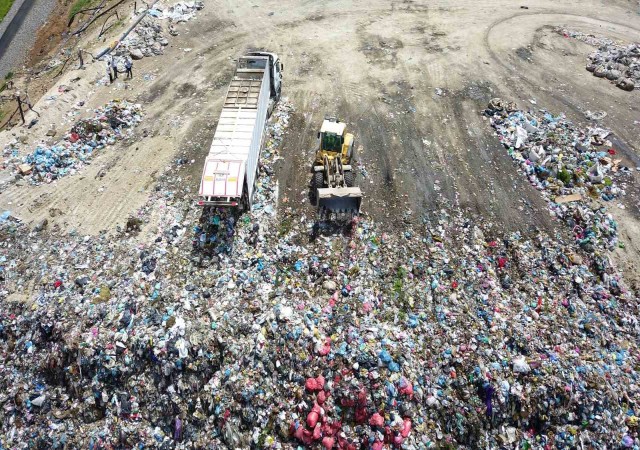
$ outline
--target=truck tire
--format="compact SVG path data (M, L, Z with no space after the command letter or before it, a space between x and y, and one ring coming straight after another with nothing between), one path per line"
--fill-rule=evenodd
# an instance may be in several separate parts
M251 202L249 198L248 191L246 184L245 184L240 202L240 207L241 213L250 212L251 210Z
M344 177L346 186L349 187L353 187L355 184L355 173L352 171L346 171L348 172L344 172Z

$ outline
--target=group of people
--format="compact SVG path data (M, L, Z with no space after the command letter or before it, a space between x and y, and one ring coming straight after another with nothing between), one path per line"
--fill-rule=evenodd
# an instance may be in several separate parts
M107 73L111 84L114 80L118 78L118 59L114 56L107 59L106 64L107 62ZM132 79L132 65L133 65L131 57L126 57L124 62L125 70L128 79Z

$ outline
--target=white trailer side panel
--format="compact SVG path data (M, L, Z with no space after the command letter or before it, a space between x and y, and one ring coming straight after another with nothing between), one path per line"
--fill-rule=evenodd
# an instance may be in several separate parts
M244 110L240 108L230 109L224 108L221 114L205 165L199 194L203 196L226 197L241 197L247 162L250 158L250 154L252 150L252 141L257 120L257 109ZM236 166L227 169L223 167L231 163L241 163L242 169L238 174Z
M253 133L250 152L246 167L247 179L247 185L249 189L249 198L252 202L253 196L254 185L258 170L258 164L262 147L265 128L270 97L270 79L268 71L265 71L263 79L257 107L257 114L255 126Z
M257 170L264 134L270 97L270 79L268 69L258 73L254 70L246 73L238 73L232 81L225 102L204 167L199 194L204 197L219 197L240 199L246 177L249 199L252 199Z

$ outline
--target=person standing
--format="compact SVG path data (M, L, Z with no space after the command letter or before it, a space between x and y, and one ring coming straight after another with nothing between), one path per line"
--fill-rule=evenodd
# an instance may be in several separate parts
M113 83L113 75L111 69L111 61L108 59L107 58L106 64L106 68L107 74L109 78L110 83Z
M125 66L126 70L127 78L132 79L132 60L129 56L125 61Z
M113 73L113 78L114 80L118 78L117 73L118 75L117 61L115 55L111 60L111 66Z

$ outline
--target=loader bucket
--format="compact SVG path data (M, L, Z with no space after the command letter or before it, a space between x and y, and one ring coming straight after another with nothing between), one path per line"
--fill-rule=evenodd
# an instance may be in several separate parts
M325 217L329 216L351 218L359 213L363 194L359 187L344 187L340 188L319 188L317 191L317 204L318 210L321 216Z

